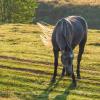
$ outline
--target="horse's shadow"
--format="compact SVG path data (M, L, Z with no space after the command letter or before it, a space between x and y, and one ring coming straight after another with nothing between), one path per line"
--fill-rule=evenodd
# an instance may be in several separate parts
M65 87L65 91L61 94L56 96L53 100L68 100L68 97L70 93L70 90L72 90L76 88L77 87L73 87L73 83L71 83L66 89Z
M57 86L61 79L60 77L55 83L49 83L48 87L39 95L38 96L37 98L36 96L36 100L49 100L49 95Z
M62 78L60 78L54 83L50 83L49 85L44 92L42 92L37 98L36 96L36 100L49 100L49 95L58 85L58 84ZM54 98L51 100L67 100L68 95L70 94L70 90L74 89L75 87L74 88L72 82L66 89L65 87L65 91L62 93L64 94L58 95Z

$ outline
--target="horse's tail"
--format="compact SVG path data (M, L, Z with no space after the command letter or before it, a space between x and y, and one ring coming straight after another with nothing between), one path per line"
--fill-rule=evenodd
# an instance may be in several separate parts
M78 17L79 20L83 26L83 27L85 31L86 34L88 30L88 26L86 20L82 17Z
M37 23L37 24L41 29L43 33L44 34L40 35L40 37L42 41L45 46L51 48L52 47L51 40L51 35L53 34L51 34L53 30L51 29L53 28L49 28L47 27L51 25L48 24L43 22L41 23Z

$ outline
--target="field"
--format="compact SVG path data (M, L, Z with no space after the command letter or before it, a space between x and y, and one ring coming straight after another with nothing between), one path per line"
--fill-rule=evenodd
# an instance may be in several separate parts
M51 49L44 46L41 41L40 38L41 31L37 25L27 24L3 24L5 25L0 25L0 100L100 100L100 56L99 58L100 52L100 30L97 30L89 29L88 39L83 57L81 64L81 75L82 79L81 80L77 80L78 84L78 85L75 89L71 89L70 87L71 83L71 78L70 78L66 76L62 79L60 79L61 72L62 68L61 63L59 57L59 64L57 80L55 84L50 84L50 80L52 76L53 72L53 54ZM74 67L75 73L76 75L76 59L78 51L77 47L74 52L75 52Z

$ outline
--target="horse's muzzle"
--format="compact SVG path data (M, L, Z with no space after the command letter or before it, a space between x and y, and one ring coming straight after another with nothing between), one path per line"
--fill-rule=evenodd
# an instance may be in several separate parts
M73 72L72 69L72 67L71 66L67 67L66 65L65 69L66 71L66 75L71 76Z

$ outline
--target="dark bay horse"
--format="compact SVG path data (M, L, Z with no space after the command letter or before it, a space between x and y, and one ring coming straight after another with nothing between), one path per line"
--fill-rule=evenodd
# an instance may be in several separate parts
M51 80L51 82L55 82L57 74L57 70L58 62L59 51L61 51L61 61L63 65L63 68L61 76L64 76L65 74L65 73L72 77L72 81L76 87L76 82L74 73L73 68L73 60L74 56L73 51L76 46L79 45L79 51L77 61L77 77L78 79L82 78L80 76L80 63L82 56L87 39L87 28L88 30L87 24L84 18L80 16L70 16L66 18L64 18L58 21L53 31L52 36L52 43L54 55L54 72L53 76Z

